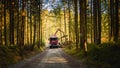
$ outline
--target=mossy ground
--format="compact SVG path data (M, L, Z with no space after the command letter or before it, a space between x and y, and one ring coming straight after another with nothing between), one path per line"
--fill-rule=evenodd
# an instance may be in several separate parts
M64 47L65 52L66 52L71 55L75 58L81 60L85 59L84 60L84 64L85 62L87 64L89 68L120 68L120 64L119 66L120 62L120 45L116 43L103 43L99 45L89 44L88 44L87 48L88 46L87 56L85 57L83 53L84 52L80 50L76 50L76 49L72 47L71 49L65 48Z
M45 49L42 48L40 49L36 47L35 48L33 51L25 49L22 49L22 55L21 57L20 49L16 46L0 46L0 68L6 68L11 65L16 63L27 58L29 58L36 54L37 54L43 51Z

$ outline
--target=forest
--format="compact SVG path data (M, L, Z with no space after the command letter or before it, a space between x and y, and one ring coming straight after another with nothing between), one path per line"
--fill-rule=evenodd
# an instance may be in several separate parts
M84 58L88 59L86 61L90 63L92 65L103 65L103 67L101 68L112 68L111 66L113 66L113 68L119 68L120 67L119 62L120 64L120 0L0 0L0 58L0 68L6 68L6 67L19 61L22 60L26 57L27 57L31 54L36 51L43 51L48 41L49 36L53 34L57 29L61 29L67 37L62 37L63 35L61 32L57 33L58 37L61 37L60 40L61 43L69 54L76 56L80 58Z

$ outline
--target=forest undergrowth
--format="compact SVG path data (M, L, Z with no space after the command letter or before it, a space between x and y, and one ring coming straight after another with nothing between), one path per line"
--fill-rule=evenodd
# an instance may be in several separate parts
M0 46L0 68L6 68L11 65L16 63L27 58L29 58L36 54L37 54L43 51L43 48L40 49L36 47L34 50L31 50L27 48L30 46L23 47L25 48L20 49L16 46Z
M79 49L80 50L76 50L75 47L73 47L70 49L66 48L64 49L66 53L70 54L72 56L77 59L78 59L84 63L90 68L120 68L120 64L119 66L120 62L120 45L119 47L120 43L116 43L110 42L108 43L103 43L99 45L92 44L88 44L87 47L88 47L87 56L84 56L84 52L83 51Z

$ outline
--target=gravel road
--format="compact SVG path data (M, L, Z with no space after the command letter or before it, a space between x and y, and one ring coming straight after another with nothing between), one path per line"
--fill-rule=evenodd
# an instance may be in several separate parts
M53 49L47 49L43 52L32 57L33 58L26 59L22 61L17 63L17 64L14 65L9 67L10 68L87 68L80 62L76 62L72 57L68 55L60 48L57 48Z

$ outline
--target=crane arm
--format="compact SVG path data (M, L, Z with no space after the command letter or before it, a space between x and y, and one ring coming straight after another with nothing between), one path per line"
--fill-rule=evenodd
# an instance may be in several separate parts
M67 37L67 35L65 35L65 33L61 30L59 29L58 28L54 34L56 37L57 32L59 31L63 33L63 36L61 38Z
M64 32L59 29L58 28L54 34L55 35L56 35L58 31L62 32L64 36Z

